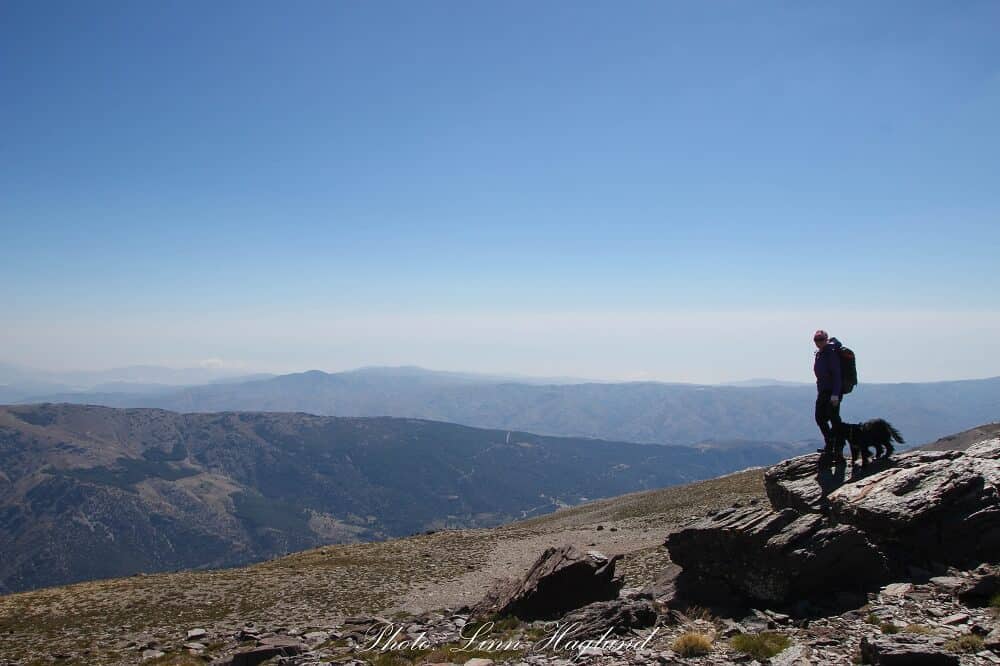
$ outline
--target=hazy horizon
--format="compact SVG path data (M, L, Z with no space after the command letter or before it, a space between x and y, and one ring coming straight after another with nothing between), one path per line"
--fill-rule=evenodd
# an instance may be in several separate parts
M601 383L648 382L705 385L729 385L752 384L757 382L796 385L811 385L814 380L811 376L807 378L794 378L760 375L710 381L678 380L660 377L603 377L572 375L531 374L493 369L473 370L465 368L429 367L413 364L378 365L373 364L339 367L306 366L289 368L269 368L238 365L223 365L220 359L206 359L188 364L142 363L118 366L82 367L47 367L31 366L0 358L0 371L5 367L31 372L39 372L46 376L93 375L142 369L163 370L181 373L187 371L208 373L207 382L223 379L263 376L278 376L319 371L328 374L347 373L372 370L414 370L435 373L448 373L500 378L515 381L522 380L527 381L550 380L562 383ZM866 379L864 383L879 384L904 383L926 383L988 379L1000 377L1000 373L977 376L899 380ZM166 385L183 385L198 382L160 382ZM116 380L117 381L143 383L136 380ZM0 385L4 384L2 372L0 372Z

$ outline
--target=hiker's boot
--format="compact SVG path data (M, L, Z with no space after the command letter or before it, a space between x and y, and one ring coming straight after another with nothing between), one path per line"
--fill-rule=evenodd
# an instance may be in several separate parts
M822 454L820 457L820 466L826 466L833 465L837 466L846 465L846 461L842 452L842 447L838 450L836 443L836 439L832 434L825 438L826 445L823 449L817 450Z

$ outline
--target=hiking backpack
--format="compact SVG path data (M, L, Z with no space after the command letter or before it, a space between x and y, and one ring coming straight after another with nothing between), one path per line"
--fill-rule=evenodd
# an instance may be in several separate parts
M841 388L843 394L849 394L858 383L858 378L855 353L851 349L842 346L838 351L840 360L841 370Z

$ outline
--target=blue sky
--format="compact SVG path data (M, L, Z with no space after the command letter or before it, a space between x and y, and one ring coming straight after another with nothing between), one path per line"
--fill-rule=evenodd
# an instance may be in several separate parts
M809 337L820 325L864 348L875 380L924 380L1000 374L1000 308L996 259L1000 243L1000 4L993 2L807 3L517 2L71 3L7 1L0 5L0 256L1 360L51 368L213 362L277 371L411 362L440 368L616 378L717 381L756 376L808 379ZM747 339L768 345L764 355L740 352ZM927 359L926 346L949 351Z

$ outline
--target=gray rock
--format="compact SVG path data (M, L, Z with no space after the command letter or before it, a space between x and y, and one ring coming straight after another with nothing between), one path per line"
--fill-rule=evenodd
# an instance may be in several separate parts
M591 603L564 616L560 621L560 626L571 628L566 635L567 639L582 637L598 637L610 628L614 634L623 634L633 629L640 629L653 626L657 619L657 611L653 602L645 598L620 598L612 600Z
M1000 566L991 564L983 564L970 573L969 577L963 580L963 584L957 591L957 598L964 605L972 607L981 607L989 605L991 599L1000 592Z
M820 474L818 468L819 454L810 454L789 459L771 467L765 473L765 490L771 504L776 510L793 509L800 513L809 513L820 512L828 506L827 495L848 480L846 468L839 468L838 472L832 474L827 470Z
M1000 551L1000 440L993 439L970 448L966 451L917 452L898 455L888 469L832 490L827 497L834 518L864 531L874 543L916 560L961 564L994 560Z
M666 542L672 560L683 568L675 583L679 595L697 603L714 604L711 599L698 598L700 592L722 583L742 598L766 606L784 606L803 599L829 599L836 593L851 589L862 590L887 579L888 569L884 555L866 539L861 532L848 525L836 525L818 514L801 515L790 509L775 511L758 507L723 510L669 535Z
M965 584L966 580L960 577L954 576L938 576L936 577L932 577L929 582L949 592L955 592Z
M807 645L796 644L792 645L781 652L770 660L770 666L813 666L816 662L813 658L812 651Z
M944 625L953 625L966 623L969 619L969 615L966 613L954 613L954 614L944 617L939 622Z
M522 578L503 581L493 588L472 609L473 614L480 617L493 614L514 616L524 620L554 619L569 611L593 602L616 598L623 582L614 572L619 555L609 558L595 551L585 553L570 545L546 549Z
M959 666L960 660L958 656L943 649L940 639L904 634L898 634L890 636L863 637L861 643L861 652L863 663L884 666Z
M906 595L911 591L913 587L911 583L892 583L884 587L881 594L893 597Z
M230 662L231 666L255 666L269 659L279 656L294 656L307 651L308 647L302 643L292 638L275 636L261 639L256 647L251 648L235 653L232 657Z

